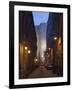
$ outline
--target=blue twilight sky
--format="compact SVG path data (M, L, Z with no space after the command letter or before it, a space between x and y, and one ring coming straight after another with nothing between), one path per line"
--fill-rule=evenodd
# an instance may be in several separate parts
M42 12L35 11L31 12L33 13L34 24L37 25L38 25L43 22L47 22L49 14L48 12Z

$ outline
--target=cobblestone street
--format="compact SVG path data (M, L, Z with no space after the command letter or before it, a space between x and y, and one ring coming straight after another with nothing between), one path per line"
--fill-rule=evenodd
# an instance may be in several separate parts
M50 77L56 77L58 75L54 74L53 74L52 70L47 70L44 66L40 66L27 77L29 78L37 78Z

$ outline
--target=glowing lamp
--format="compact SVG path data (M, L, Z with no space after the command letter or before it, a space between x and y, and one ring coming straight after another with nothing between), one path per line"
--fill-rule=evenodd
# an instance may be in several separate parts
M32 53L30 52L32 51L28 50L28 54Z
M25 50L29 49L27 48L29 47L25 46Z
M54 40L57 40L57 37L54 37Z

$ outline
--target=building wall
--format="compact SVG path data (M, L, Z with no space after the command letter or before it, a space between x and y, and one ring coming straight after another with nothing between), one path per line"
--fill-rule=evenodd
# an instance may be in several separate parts
M57 37L61 36L59 37L63 38L63 14L61 13L49 13L49 18L47 24L47 36L46 34L47 38L47 47L49 47L53 48L54 45L53 44L54 42L53 37L57 36ZM48 41L49 41L49 42L48 43Z
M51 63L55 64L53 65L59 67L60 71L59 69L59 73L61 71L62 74L63 66L63 14L61 13L49 13L49 18L47 24L47 36L46 34L47 42L47 51L49 47L50 48L51 48L52 51L53 49L53 57L51 56L53 59L52 58ZM55 38L56 38L56 39L55 40Z
M31 11L19 11L19 46L20 44L19 49L20 53L19 54L20 59L19 62L19 68L20 78L25 78L28 74L30 72L34 69L34 59L36 56L37 44L36 46L37 40L37 39L34 25L32 13ZM28 53L28 49L29 50L31 51L29 55ZM27 50L25 50L25 47L27 47ZM21 52L20 50L21 48Z

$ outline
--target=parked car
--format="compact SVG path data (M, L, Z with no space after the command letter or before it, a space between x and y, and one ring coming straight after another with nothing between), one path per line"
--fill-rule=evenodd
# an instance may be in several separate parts
M49 64L45 66L48 70L52 70L54 67L54 65L53 64Z

